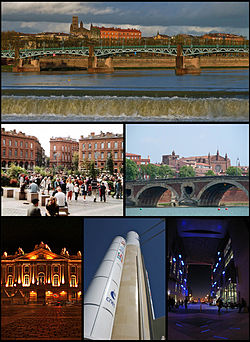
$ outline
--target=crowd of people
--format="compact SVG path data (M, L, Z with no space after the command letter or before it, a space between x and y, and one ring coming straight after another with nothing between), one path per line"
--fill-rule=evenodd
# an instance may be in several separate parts
M218 308L218 314L220 314L223 307L227 309L226 310L227 312L229 308L234 309L238 308L238 311L239 313L244 312L249 312L249 307L248 309L247 304L244 298L240 298L242 299L237 303L234 304L226 301L224 303L221 297L218 297L216 301L216 305ZM185 300L179 300L175 301L175 298L170 296L168 296L168 311L172 312L170 311L176 312L176 308L177 309L181 306L185 305L185 309L187 310L188 306L188 299L186 296ZM197 302L200 304L201 304L201 302ZM212 303L209 304L212 305Z
M50 196L46 206L46 216L59 216L59 207L67 207L72 200L77 201L80 195L85 202L88 195L95 203L98 199L102 202L106 202L108 197L111 196L117 199L122 199L123 193L123 180L122 176L105 175L103 174L96 178L82 176L80 175L76 176L61 174L56 175L56 177L50 176L42 176L39 174L32 174L28 175L20 174L19 179L21 193L26 191L26 189L32 193L39 193ZM33 198L32 204L27 213L28 216L40 216L41 214L40 210L38 207L38 200Z

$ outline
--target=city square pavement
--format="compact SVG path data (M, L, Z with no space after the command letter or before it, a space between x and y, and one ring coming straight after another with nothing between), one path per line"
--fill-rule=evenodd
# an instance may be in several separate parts
M209 306L203 304L200 312L200 304L195 305L188 305L188 310L182 309L182 308L173 312L168 312L168 339L171 340L249 340L249 313L238 313L238 309L229 309L227 312L225 308L222 309L220 314L218 314L218 308Z
M100 202L100 198L98 197L95 203L92 196L87 196L85 201L83 200L83 196L78 196L78 200L76 202L73 194L72 201L68 201L68 205L70 216L123 216L123 199L112 198L112 196L107 196L107 202ZM26 200L17 200L14 198L7 198L2 196L1 215L4 216L26 216L28 207L30 203ZM46 208L39 203L39 207L41 210L42 216L45 216Z
M30 305L1 305L1 340L81 340L82 336L82 319L81 315L82 311L82 306L52 306Z

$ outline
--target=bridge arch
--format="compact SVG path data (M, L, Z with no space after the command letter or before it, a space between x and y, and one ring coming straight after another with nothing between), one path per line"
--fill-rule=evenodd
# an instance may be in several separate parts
M157 204L160 198L165 191L169 190L173 192L177 200L179 199L179 196L175 189L170 186L167 184L158 183L160 184L150 185L151 184L146 185L140 190L138 192L135 197L136 204L137 206L150 207L156 207Z
M225 180L216 180L209 183L202 188L198 194L197 198L199 207L200 206L218 206L223 196L230 188L235 187L240 189L244 191L248 197L249 199L249 193L247 189L240 183L236 181L232 180L227 180L223 179Z

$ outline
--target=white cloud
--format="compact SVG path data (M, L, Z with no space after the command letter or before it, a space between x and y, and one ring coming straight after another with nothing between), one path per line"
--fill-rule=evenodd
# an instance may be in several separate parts
M57 15L64 14L72 15L79 14L91 14L95 15L106 14L111 14L118 13L119 10L109 6L101 8L96 7L97 3L85 2L2 2L2 13L5 15L21 13L44 14L59 14Z
M59 23L41 22L24 22L20 23L21 32L28 28L37 33L42 32L60 32L69 33L70 25L69 23Z

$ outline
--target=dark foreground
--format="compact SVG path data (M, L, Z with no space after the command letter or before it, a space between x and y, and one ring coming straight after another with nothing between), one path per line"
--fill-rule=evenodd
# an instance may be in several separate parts
M42 306L32 305L26 306L22 305L8 306L1 306L1 340L80 340L82 337L82 306Z

